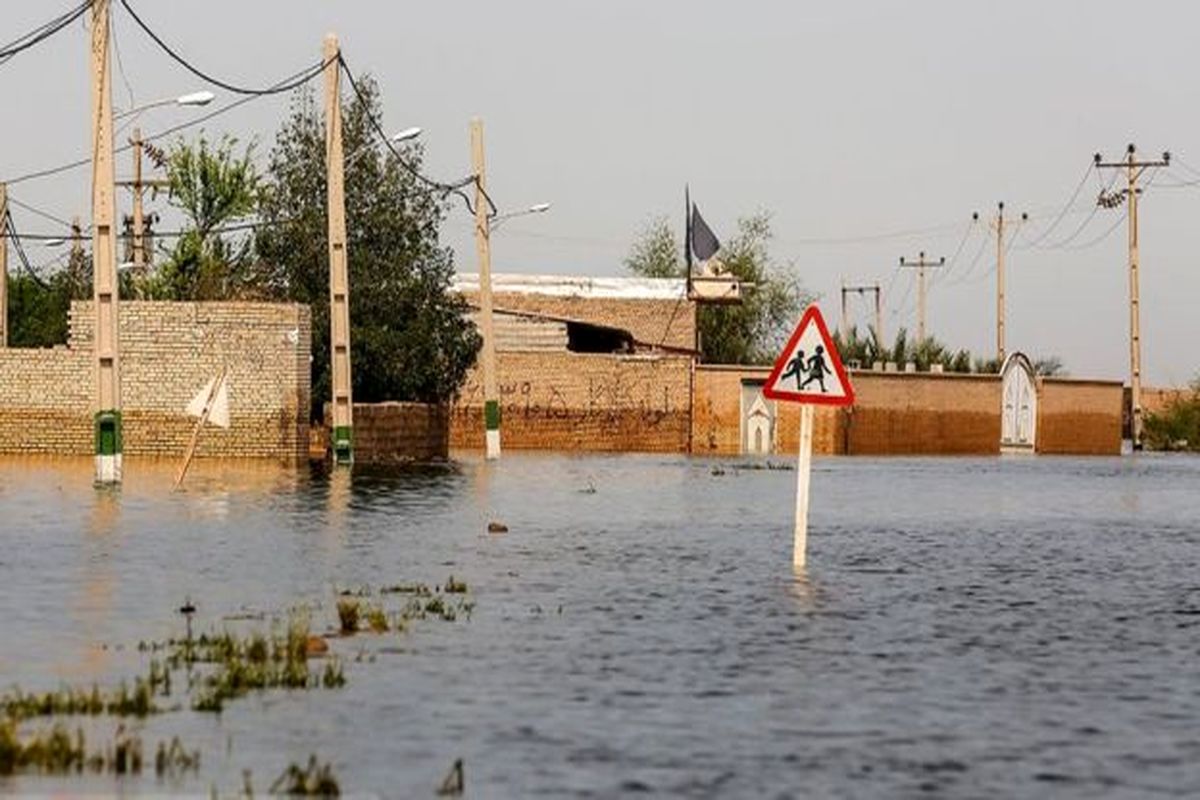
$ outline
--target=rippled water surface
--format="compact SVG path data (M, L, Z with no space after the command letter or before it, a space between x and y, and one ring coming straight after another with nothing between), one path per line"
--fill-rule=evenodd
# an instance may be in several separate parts
M1200 796L1200 459L1138 456L1119 459L825 459L815 465L808 573L793 574L790 550L794 471L737 469L732 462L653 456L575 457L510 454L493 466L469 456L447 469L388 475L320 475L261 466L200 464L184 491L172 494L170 466L131 460L119 493L94 491L88 461L0 460L0 689L116 682L145 670L136 643L183 633L177 608L188 595L198 604L197 629L220 629L247 612L278 616L307 603L319 628L334 625L334 588L465 578L478 605L469 620L413 626L410 632L332 641L347 663L343 690L266 694L232 702L220 716L181 711L152 717L140 728L147 742L176 735L204 752L201 773L181 784L159 784L155 778L0 778L0 793L236 791L249 767L261 792L286 763L317 753L332 762L345 792L430 798L454 758L464 759L469 797L611 797L645 793L691 797ZM485 533L490 518L509 524L507 535Z

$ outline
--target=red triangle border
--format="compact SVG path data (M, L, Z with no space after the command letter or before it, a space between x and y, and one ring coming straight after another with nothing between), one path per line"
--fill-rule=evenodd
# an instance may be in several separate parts
M839 406L849 406L854 403L855 394L840 356L817 305L812 303L806 310L775 363L764 387L763 395L772 400L818 405ZM773 387L786 367L786 363L798 340L811 321L815 322L827 352L830 356L835 372L846 392L844 396L836 397L776 390Z

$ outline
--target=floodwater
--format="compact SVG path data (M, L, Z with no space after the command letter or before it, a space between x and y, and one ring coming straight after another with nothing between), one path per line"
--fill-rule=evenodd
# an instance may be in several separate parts
M508 455L492 466L469 456L445 469L393 474L320 475L259 466L201 463L183 492L170 492L171 466L130 460L120 492L94 491L88 461L0 460L0 689L107 683L145 671L136 643L183 633L177 609L187 596L198 605L197 631L252 624L224 619L310 606L317 626L333 626L335 588L464 578L477 604L470 620L417 624L410 631L332 640L345 662L347 686L336 690L274 692L230 702L221 716L179 710L136 723L146 743L176 735L203 753L200 775L164 785L154 777L0 778L0 793L236 793L248 768L260 794L289 761L330 760L345 793L429 798L456 757L464 760L468 797L997 797L1198 796L1200 788L1200 460L1189 457L924 459L822 459L815 462L808 574L794 575L790 553L794 471L736 468L740 462L651 456ZM490 519L504 520L508 534L484 533Z

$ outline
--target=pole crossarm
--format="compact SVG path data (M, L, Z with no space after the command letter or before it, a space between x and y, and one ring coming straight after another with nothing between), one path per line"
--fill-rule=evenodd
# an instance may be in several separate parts
M926 252L920 251L916 260L911 260L902 256L898 261L901 268L916 268L918 272L918 342L923 342L926 338L927 286L926 275L926 269L945 266L946 260L944 256L934 260L927 258Z

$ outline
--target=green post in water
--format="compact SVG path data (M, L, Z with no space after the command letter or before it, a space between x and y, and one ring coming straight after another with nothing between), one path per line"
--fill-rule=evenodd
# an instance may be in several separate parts
M500 432L501 410L497 400L487 400L484 407L486 446L487 453L498 455L500 447Z
M353 461L353 435L351 426L334 427L332 444L334 463L341 465L350 465Z
M97 412L94 417L94 439L95 445L96 479L98 483L116 483L121 481L123 443L122 438L122 419L120 411L109 410Z

